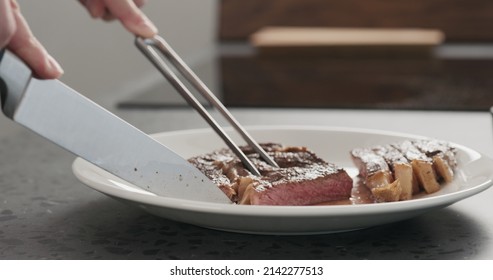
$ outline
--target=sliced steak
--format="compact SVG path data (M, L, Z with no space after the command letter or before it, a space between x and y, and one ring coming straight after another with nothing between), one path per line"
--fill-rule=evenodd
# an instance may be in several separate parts
M382 155L377 153L371 148L359 148L351 151L351 154L353 161L359 170L359 174L362 179L365 186L369 188L373 196L377 202L399 201L402 191L399 180L394 180L394 176L392 175L392 171L387 161Z
M188 160L193 164L215 183L235 202L241 204L268 205L313 205L329 201L347 199L351 196L351 192L353 185L352 180L344 170L330 163L326 162L304 147L284 147L278 144L261 144L266 151L278 164L280 168L271 167L258 157L260 156L248 147L241 147L261 173L260 177L252 175L243 165L239 159L228 149L224 149L192 158Z
M386 160L382 156L375 153L372 149L364 148L351 150L351 154L353 161L358 168L360 176L364 179L364 183L368 188L372 189L385 186L389 184L394 181L390 168Z
M428 193L432 193L440 190L440 181L449 182L453 180L453 170L457 165L455 157L456 150L448 143L444 141L432 140L408 140L397 143L369 148L358 148L351 151L351 155L355 163L359 169L359 174L368 188L369 188L377 201L388 201L405 200L409 199L422 188Z
M412 198L413 193L419 192L419 188L418 184L417 179L414 175L411 163L409 161L399 150L389 144L384 146L378 146L372 149L376 154L381 156L385 159L393 173L395 179L400 181L399 182L402 190L400 196L400 200L407 200Z
M435 140L425 141L427 140L417 140L412 142L417 148L427 156L432 159L433 164L438 176L446 182L452 182L454 175L453 169L457 166L457 162L455 156L455 148L451 147L449 143L445 141Z
M438 191L440 188L440 184L439 184L435 169L433 167L433 160L426 155L426 154L422 152L414 145L412 141L403 141L403 142L392 145L402 152L409 161L410 161L414 171L414 173L417 178L419 183L427 193L432 193Z

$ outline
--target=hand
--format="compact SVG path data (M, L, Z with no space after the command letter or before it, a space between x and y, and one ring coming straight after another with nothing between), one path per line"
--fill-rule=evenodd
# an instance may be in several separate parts
M43 79L51 79L58 78L63 74L63 70L53 57L50 56L40 42L35 38L20 11L19 6L15 0L0 0L0 48L6 48L10 50L30 66L36 76ZM151 37L157 34L157 29L154 25L142 12L139 8L145 3L145 0L79 0L89 11L94 18L101 18L105 20L119 19L130 32L143 37Z
M136 35L147 38L151 37L157 34L157 29L153 23L149 20L139 8L145 4L145 0L78 0L84 6L85 6L93 18L100 18L107 21L117 19L124 25L127 30Z
M0 49L5 47L14 53L28 65L29 65L37 77L45 79L52 79L60 77L63 73L63 71L59 64L48 54L46 50L41 44L33 35L27 23L21 13L18 5L15 0L0 0Z

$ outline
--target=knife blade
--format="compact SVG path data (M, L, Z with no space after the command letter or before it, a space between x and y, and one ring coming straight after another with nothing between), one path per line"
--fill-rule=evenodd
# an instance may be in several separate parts
M18 58L7 50L1 50L0 55L0 89L3 111L5 115L20 124L80 157L109 172L141 188L160 196L219 203L231 203L224 193L202 173L187 161L161 143L69 87L58 80L42 80L32 77L30 69Z

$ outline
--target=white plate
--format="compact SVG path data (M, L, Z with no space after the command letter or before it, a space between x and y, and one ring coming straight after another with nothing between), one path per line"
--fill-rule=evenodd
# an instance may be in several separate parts
M208 203L156 196L112 175L80 158L76 159L73 164L74 174L84 183L98 191L115 198L133 204L155 215L169 219L204 227L228 231L262 234L306 234L327 233L360 229L411 218L432 210L444 207L485 190L492 185L493 175L493 161L477 152L468 148L454 144L458 151L459 165L455 180L451 183L444 185L439 192L408 201L374 204L315 206L257 206ZM308 147L324 159L348 170L349 175L356 176L356 172L349 155L349 151L354 148L396 142L404 139L423 138L418 136L379 131L358 129L316 127L249 127L248 130L258 142L277 142L287 145L299 145ZM221 141L212 130L208 129L169 132L153 135L158 140L185 158L205 153L224 146ZM242 142L232 135L237 143Z

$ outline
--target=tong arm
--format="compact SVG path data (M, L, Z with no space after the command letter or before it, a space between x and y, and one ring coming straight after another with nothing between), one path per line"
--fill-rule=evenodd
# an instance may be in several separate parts
M224 106L198 77L161 37L157 36L147 39L137 37L135 41L136 45L139 49L175 88L182 96L208 123L223 140L232 151L236 154L251 173L260 177L260 173L250 160L232 140L201 104L162 59L157 50L193 85L201 95L217 109L233 126L236 130L251 147L268 163L274 166L278 167L277 163L264 151L261 147L240 125Z

